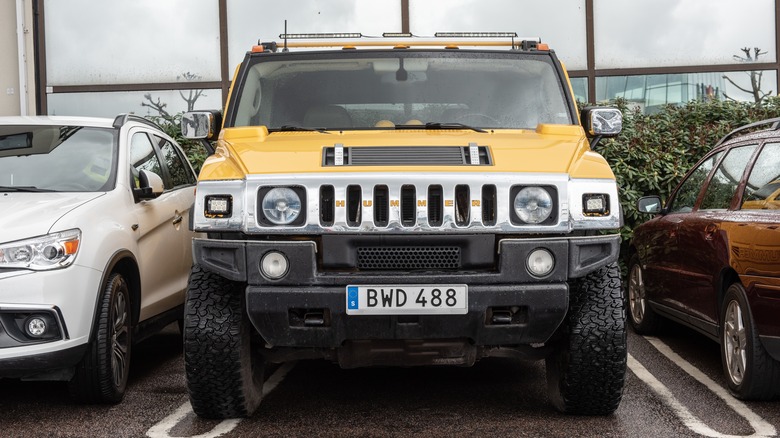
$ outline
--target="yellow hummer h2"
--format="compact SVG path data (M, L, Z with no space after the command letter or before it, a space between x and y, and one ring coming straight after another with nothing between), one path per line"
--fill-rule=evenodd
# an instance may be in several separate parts
M235 74L223 117L218 111L186 113L181 124L186 137L216 139L216 153L206 160L199 177L192 227L208 236L194 241L194 265L187 297L184 336L187 385L195 413L211 419L251 415L261 400L264 365L306 358L327 358L346 368L379 365L471 365L481 358L496 356L546 360L550 401L560 411L578 414L609 414L616 409L622 396L627 356L623 301L617 264L621 218L614 173L591 146L599 137L618 134L622 124L620 111L608 108L577 110L567 74L553 51L536 39L520 39L514 34L483 33L477 34L440 34L425 40L402 35L367 39L351 34L280 35L285 44L263 43L249 51Z

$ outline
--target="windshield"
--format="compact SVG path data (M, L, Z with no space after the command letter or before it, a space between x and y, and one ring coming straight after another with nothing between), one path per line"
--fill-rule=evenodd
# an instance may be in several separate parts
M91 192L110 190L115 186L116 151L114 130L109 129L68 126L37 125L33 126L6 125L0 127L0 192L21 191Z
M226 126L250 126L265 125L271 130L323 129L396 129L428 124L437 127L455 127L459 124L474 128L509 128L534 129L539 123L573 124L563 87L564 82L554 67L550 56L526 55L514 53L436 52L358 52L353 53L323 54L271 54L254 58L244 74L235 112Z

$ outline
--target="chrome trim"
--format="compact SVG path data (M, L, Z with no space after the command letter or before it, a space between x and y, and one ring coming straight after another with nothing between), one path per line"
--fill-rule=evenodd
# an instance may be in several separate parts
M415 172L395 173L373 172L369 173L322 173L287 175L249 175L246 180L204 181L198 183L194 212L194 230L202 232L237 231L253 234L385 233L567 233L573 230L615 229L620 227L617 187L613 179L582 179L570 180L567 174L537 173L485 173L445 172L424 174ZM455 205L444 205L441 226L429 226L427 215L428 185L442 185L444 200L453 200L456 185L468 185L473 200L481 200L482 186L487 184L496 186L496 224L489 226L482 224L482 205L471 204L470 223L459 227L455 222ZM261 226L256 217L259 188L268 186L303 186L306 191L304 224L300 226ZM558 192L556 203L557 223L549 225L513 225L510 219L512 204L509 191L515 185L531 186L544 185L555 186ZM390 201L400 200L402 185L414 185L417 193L416 225L407 227L402 225L400 207L390 206L387 227L378 227L373 222L373 189L375 185L387 185ZM322 185L333 185L335 201L346 201L347 185L360 185L362 193L362 222L357 226L348 226L346 207L335 207L333 226L322 226L319 222L319 190ZM204 200L207 195L225 194L233 196L233 215L229 218L207 219L204 214ZM604 193L610 196L610 215L606 217L587 217L582 212L582 197L583 193Z

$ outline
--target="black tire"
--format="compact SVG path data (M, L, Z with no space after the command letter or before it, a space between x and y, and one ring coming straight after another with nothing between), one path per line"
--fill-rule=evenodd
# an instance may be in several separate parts
M114 273L108 279L99 299L93 336L86 355L76 367L75 373L69 384L69 392L75 400L87 403L118 403L123 399L128 379L132 341L130 296L127 284L121 274Z
M609 415L617 409L622 398L627 362L627 344L624 301L621 291L620 274L617 264L613 263L570 283L570 297L569 312L557 335L557 348L546 360L548 395L552 404L561 412L579 415Z
M196 414L205 418L221 419L251 416L261 402L264 373L264 361L261 351L262 345L252 341L252 328L245 311L244 285L230 281L216 274L203 270L197 265L192 268L185 306L184 327L184 355L187 386L192 407Z
M660 318L648 303L644 283L644 273L637 255L633 255L630 260L628 270L628 283L626 286L626 307L631 324L636 333L643 335L652 335L657 333L660 323Z
M776 361L767 353L758 336L747 299L744 288L740 283L734 283L727 289L721 310L721 329L720 346L723 369L730 390L737 398L747 400L766 400L780 394L780 363Z

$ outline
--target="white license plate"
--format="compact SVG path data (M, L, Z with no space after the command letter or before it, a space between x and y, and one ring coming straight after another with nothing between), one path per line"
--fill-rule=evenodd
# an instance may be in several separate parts
M411 314L415 315L434 314L466 314L468 310L468 286L463 284L457 285L350 285L346 287L346 299L347 315L394 315Z

